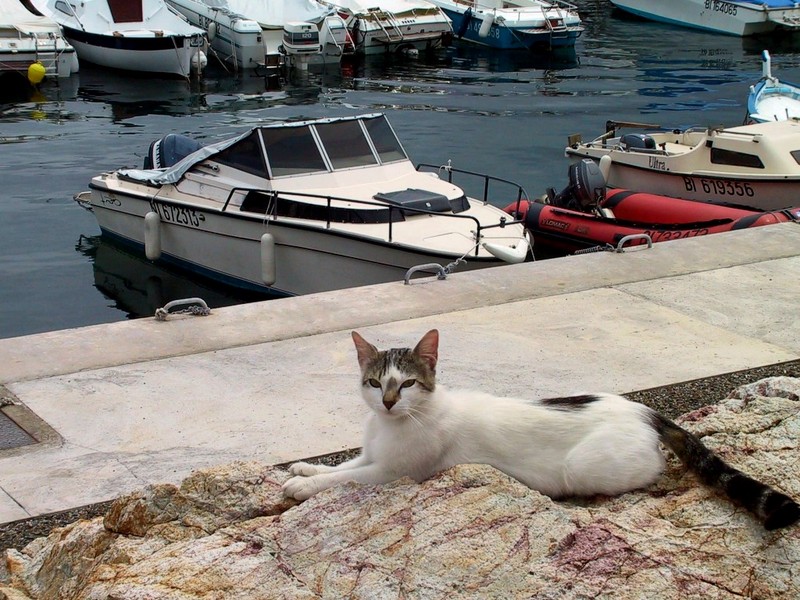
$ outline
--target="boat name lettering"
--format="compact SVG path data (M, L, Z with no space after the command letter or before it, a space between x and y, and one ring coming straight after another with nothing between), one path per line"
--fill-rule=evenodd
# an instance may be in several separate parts
M121 207L122 205L121 201L117 197L112 194L100 194L100 202L105 205L111 205Z
M158 214L161 219L167 222L175 223L195 227L200 227L201 223L205 221L205 215L194 210L182 207L178 207L164 204L157 202L151 201L150 206L152 211Z
M729 3L717 0L705 0L704 6L706 10L711 10L715 12L718 12L732 16L736 16L737 12L737 6Z
M558 229L565 230L569 228L569 224L568 223L552 219L544 219L541 225L551 227Z
M670 231L648 230L644 231L643 233L648 235L653 242L657 242L708 235L709 231L707 228L700 228L683 231Z
M666 162L656 157L648 157L649 168L665 171L667 170Z
M727 196L749 197L753 197L755 193L751 185L745 182L727 180L683 177L685 187L687 192L696 192L699 188L706 194L711 194Z

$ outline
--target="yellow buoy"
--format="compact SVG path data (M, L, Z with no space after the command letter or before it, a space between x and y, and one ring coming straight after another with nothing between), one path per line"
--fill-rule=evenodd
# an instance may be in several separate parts
M46 70L41 62L36 62L31 64L28 68L27 77L31 84L36 85L40 83L44 78L46 74Z

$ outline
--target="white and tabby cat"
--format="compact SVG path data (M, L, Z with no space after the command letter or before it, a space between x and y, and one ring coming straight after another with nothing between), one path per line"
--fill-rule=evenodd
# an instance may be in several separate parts
M584 395L535 401L498 397L475 391L451 391L435 384L435 370L438 358L439 331L431 329L412 350L407 348L380 351L353 331L362 377L362 395L372 411L366 426L361 456L335 467L296 463L289 468L294 476L283 485L285 495L302 500L332 486L349 480L371 485L389 482L405 476L421 482L439 471L458 464L473 463L489 464L552 498L598 494L615 495L649 485L659 477L665 465L659 441L672 450L700 479L756 515L768 530L788 526L800 520L800 506L790 498L729 466L704 446L698 438L646 406L612 394Z

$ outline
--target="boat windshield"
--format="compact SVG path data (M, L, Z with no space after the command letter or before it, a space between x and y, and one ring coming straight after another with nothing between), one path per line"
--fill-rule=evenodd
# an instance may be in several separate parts
M280 127L262 127L261 133L271 177L278 177L313 173L357 167L375 166L400 160L407 160L407 156L385 117L381 116L361 119L346 119L312 123L300 126Z

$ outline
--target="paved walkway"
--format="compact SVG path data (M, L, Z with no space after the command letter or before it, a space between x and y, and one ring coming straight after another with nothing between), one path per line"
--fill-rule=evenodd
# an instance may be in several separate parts
M216 309L207 317L176 316L164 322L145 319L0 340L0 396L11 403L2 410L40 442L0 451L0 523L110 499L151 482L178 482L194 469L240 459L279 462L357 447L365 410L357 393L357 364L349 333L354 328L380 347L413 345L424 332L436 326L441 332L439 379L444 385L475 387L499 394L534 396L587 391L629 392L800 358L800 226L791 223L655 245L652 249L564 258L453 275L442 282L434 278Z

